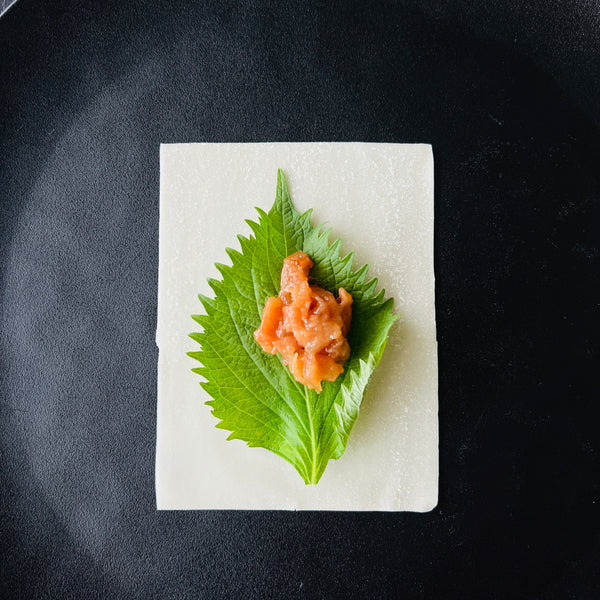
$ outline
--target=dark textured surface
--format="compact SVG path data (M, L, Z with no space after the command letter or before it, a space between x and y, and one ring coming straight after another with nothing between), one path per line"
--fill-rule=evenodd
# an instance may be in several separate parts
M321 1L311 7L243 2L231 11L218 2L133 3L20 1L0 20L0 312L0 597L5 598L595 598L599 596L600 506L598 423L600 159L600 7L597 2L456 2L444 9L434 2L385 3L378 7ZM436 164L435 248L440 376L440 503L431 514L252 513L216 512L156 513L153 484L157 353L154 342L158 235L158 146L160 142L209 141L316 141L432 142Z

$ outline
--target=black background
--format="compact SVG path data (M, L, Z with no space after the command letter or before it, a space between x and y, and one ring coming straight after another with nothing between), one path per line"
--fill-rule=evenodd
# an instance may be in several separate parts
M58 2L21 0L0 19L1 372L0 457L1 598L596 598L600 593L600 467L598 438L600 122L600 6L595 2L371 2ZM435 161L435 256L440 396L440 496L438 508L427 514L239 512L155 512L154 490L159 143L189 141L359 141L432 143Z

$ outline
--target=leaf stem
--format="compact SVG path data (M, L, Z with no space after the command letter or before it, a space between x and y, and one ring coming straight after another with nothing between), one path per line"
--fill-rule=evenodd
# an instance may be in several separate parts
M312 452L312 461L311 474L309 484L315 484L318 482L317 471L317 449L316 444L314 427L311 407L309 397L310 393L308 388L304 385L304 392L307 410L308 417L310 426L310 433Z

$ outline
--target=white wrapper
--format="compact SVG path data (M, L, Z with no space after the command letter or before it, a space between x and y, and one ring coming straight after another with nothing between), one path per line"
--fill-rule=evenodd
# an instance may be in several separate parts
M433 249L433 162L431 146L420 144L324 143L270 143L262 144L162 144L160 160L160 222L157 344L159 348L156 479L158 509L272 509L311 510L430 511L437 503L438 472L437 359L434 294ZM355 251L355 268L368 262L371 274L395 301L395 311L402 316L392 329L385 353L369 384L360 413L342 458L330 462L318 486L307 486L289 463L262 448L249 448L240 440L226 441L228 432L214 428L217 422L204 402L209 399L192 370L198 363L185 355L199 346L186 335L198 328L189 315L203 312L196 294L213 295L205 279L220 277L214 262L229 263L225 247L240 248L235 235L251 233L243 219L258 220L254 206L269 210L274 200L278 167L286 174L292 200L299 213L313 207L312 225L326 222L333 230L330 240L342 237L342 254Z

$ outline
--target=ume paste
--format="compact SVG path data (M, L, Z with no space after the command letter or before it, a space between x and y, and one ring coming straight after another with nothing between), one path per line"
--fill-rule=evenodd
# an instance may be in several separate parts
M343 371L343 365L350 356L350 348L346 337L350 326L353 298L343 287L338 290L338 299L330 292L310 283L307 277L314 263L306 253L300 251L291 255L284 260L281 276L281 287L278 297L269 297L264 308L260 327L254 333L255 339L266 352L273 354L279 353L297 381L317 391L322 391L321 381L334 381Z

